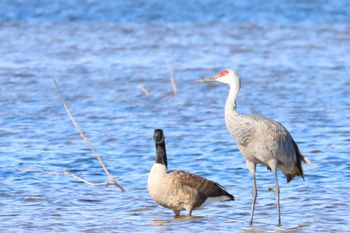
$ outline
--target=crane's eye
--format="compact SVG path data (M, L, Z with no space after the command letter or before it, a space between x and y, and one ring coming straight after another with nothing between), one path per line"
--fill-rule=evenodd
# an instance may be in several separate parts
M225 71L220 72L220 75L221 77L227 75L229 72L227 70L223 70Z

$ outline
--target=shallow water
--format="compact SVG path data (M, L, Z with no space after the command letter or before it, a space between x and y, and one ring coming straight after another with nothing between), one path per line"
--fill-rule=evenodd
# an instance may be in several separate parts
M4 13L0 17L0 206L0 232L55 232L59 231L108 232L140 231L145 232L167 231L210 232L215 231L270 232L346 232L350 224L348 196L350 185L350 101L350 25L349 2L336 0L331 5L318 1L281 4L277 1L262 6L259 0L250 5L241 0L218 7L213 0L187 5L182 4L135 1L131 3L100 1L77 1L58 1L54 5L41 0L32 5L26 1L3 1L0 6ZM289 129L302 151L312 162L312 166L305 168L305 183L299 177L288 184L280 173L282 226L276 227L275 196L266 190L274 185L273 175L263 167L258 167L257 179L259 193L253 228L248 225L251 196L251 178L244 162L224 124L223 108L228 89L224 84L194 84L194 80L211 75L226 68L232 68L241 75L242 87L238 101L239 113L256 113L278 120ZM215 204L194 212L194 218L173 218L172 212L159 206L147 195L147 176L156 156L152 136L154 128L163 128L166 134L169 169L184 169L220 182L237 198L234 202ZM67 176L49 174L68 170L93 182L107 182L103 171L74 128L65 112L52 82L53 78L57 80L76 120L107 165L110 171L127 190L123 194L115 187L94 187L78 182ZM172 96L166 62L172 67L177 84L178 95ZM150 92L146 97L142 90L142 86Z

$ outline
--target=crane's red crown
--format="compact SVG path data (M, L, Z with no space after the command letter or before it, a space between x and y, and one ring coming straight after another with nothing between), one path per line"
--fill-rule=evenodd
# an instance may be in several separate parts
M221 74L218 74L222 77L228 74L230 72L226 70L223 71L219 73Z

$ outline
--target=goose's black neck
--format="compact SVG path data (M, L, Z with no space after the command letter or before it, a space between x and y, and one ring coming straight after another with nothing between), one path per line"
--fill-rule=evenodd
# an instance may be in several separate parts
M165 141L163 140L164 141L160 143L156 143L155 148L156 146L156 163L162 164L166 166L167 169L167 157L166 152Z

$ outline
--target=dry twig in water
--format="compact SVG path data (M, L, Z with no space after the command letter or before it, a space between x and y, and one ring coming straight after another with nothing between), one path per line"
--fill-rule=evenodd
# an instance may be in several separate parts
M140 86L140 87L146 97L147 96L149 95L149 91L145 88L143 84L141 85Z
M49 174L62 175L67 175L72 177L76 179L89 185L96 186L107 186L114 185L114 183L94 183L86 180L68 171L63 171L65 172L49 172Z
M79 127L76 122L71 113L65 100L64 99L63 95L59 88L57 83L56 80L53 80L56 88L60 96L63 103L65 109L68 115L74 126L78 131L80 135L84 141L91 151L95 156L105 173L112 182L115 185L119 188L124 192L125 190L118 182L108 171L105 165L102 160L100 155L98 154L94 148L90 143L88 139ZM71 173L70 173L70 174L74 175Z
M166 61L166 64L170 79L172 88L172 92L174 96L175 96L177 92L176 83L174 78L173 73L170 66L169 61Z

